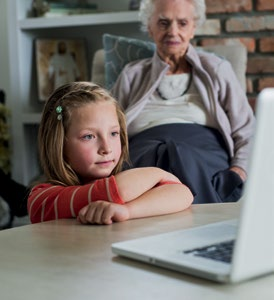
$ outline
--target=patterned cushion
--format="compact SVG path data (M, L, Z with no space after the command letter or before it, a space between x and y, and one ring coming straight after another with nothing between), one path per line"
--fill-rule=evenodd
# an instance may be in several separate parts
M103 34L103 45L105 53L105 86L108 90L112 87L123 68L126 64L132 61L140 59L147 58L152 56L155 50L155 44L151 42L146 41L137 39L118 36L107 34Z

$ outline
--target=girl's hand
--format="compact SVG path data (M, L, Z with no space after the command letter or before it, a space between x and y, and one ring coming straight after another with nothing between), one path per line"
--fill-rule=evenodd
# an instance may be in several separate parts
M114 222L119 222L124 221L129 219L129 212L126 206L124 205L112 203L104 201L96 201L84 207L80 210L77 218L80 223L85 224L97 224L108 225Z

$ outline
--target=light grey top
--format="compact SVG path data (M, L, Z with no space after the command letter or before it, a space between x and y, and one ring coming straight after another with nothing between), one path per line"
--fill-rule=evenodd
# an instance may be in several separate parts
M193 81L202 98L205 110L211 117L217 125L217 129L221 132L227 145L231 160L231 166L237 166L247 171L248 157L250 151L251 141L254 131L254 124L255 118L244 91L235 74L230 63L226 60L215 55L204 51L197 51L191 44L185 57L192 67ZM126 65L112 90L113 95L117 98L120 103L125 110L127 118L128 131L131 132L132 123L138 116L146 104L149 98L156 90L160 82L167 72L169 65L162 61L155 51L154 57L132 62Z

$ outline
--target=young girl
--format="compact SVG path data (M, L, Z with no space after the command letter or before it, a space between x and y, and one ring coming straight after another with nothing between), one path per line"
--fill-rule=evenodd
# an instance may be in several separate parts
M32 223L56 219L77 217L82 224L109 224L130 219L166 214L180 211L190 206L193 200L190 190L173 175L158 168L152 167L133 169L121 171L124 163L128 158L128 147L125 117L117 102L107 91L92 83L86 82L75 82L60 87L52 94L45 105L39 129L38 142L41 165L47 179L46 183L36 185L32 190L28 199L28 212Z

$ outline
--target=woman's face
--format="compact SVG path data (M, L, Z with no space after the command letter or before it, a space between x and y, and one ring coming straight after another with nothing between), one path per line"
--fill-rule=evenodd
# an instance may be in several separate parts
M148 28L150 35L156 44L158 53L163 60L172 57L178 58L185 55L190 41L194 36L195 31L194 8L190 0L155 0L155 9L149 23L149 28Z

